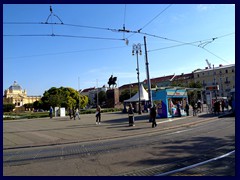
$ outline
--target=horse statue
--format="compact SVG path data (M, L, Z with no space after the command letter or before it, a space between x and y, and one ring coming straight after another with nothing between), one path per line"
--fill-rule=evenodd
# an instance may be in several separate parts
M110 77L108 82L109 86L109 89L112 84L113 88L115 86L116 87L117 86L116 81L117 81L117 77L113 77L113 75L110 76L112 77Z

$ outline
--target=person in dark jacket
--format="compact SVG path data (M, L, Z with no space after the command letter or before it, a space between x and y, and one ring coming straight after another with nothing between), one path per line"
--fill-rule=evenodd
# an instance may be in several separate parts
M52 118L53 113L53 109L51 105L50 107L49 114L50 118Z
M134 123L134 110L132 106L132 104L130 104L129 107L128 111L129 121L129 126L135 126Z
M188 102L187 102L185 107L186 115L189 116L189 106Z
M96 109L96 124L101 124L101 108L99 104Z
M151 108L150 112L150 116L152 120L152 128L156 127L157 126L156 119L156 107L154 104Z

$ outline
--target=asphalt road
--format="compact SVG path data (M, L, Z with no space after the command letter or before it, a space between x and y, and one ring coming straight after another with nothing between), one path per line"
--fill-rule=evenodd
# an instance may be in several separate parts
M147 115L136 115L136 127L129 127L126 114L118 113L107 113L102 115L103 119L101 125L96 125L94 115L82 115L80 120L70 120L66 118L43 119L4 121L4 133L3 172L4 176L82 176L141 176L158 175L205 161L235 150L235 118L218 118L212 115L206 114L202 114L197 117L187 117L168 119L157 119L158 125L156 128L151 128ZM231 176L235 176L235 153L218 161L214 161L196 168L167 175L194 175L203 176L208 175Z

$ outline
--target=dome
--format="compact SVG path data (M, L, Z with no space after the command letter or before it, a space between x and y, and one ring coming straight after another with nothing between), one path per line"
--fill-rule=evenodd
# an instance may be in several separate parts
M18 82L14 81L14 84L9 87L9 90L22 90L21 86L16 83Z

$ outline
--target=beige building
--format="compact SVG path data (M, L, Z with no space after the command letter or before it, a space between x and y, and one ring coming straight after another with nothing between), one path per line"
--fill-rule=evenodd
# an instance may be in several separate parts
M41 96L27 96L27 94L26 90L23 90L19 84L18 85L16 81L14 81L14 84L9 87L9 88L4 91L3 102L4 103L11 103L16 105L16 107L21 107L25 104L32 103L41 99Z
M235 64L227 65L224 66L220 64L218 67L214 67L210 68L206 67L206 68L202 70L198 70L194 72L194 80L195 82L200 81L205 89L206 86L218 85L219 86L219 90L217 92L217 96L226 97L230 97L230 93L231 89L235 88Z

